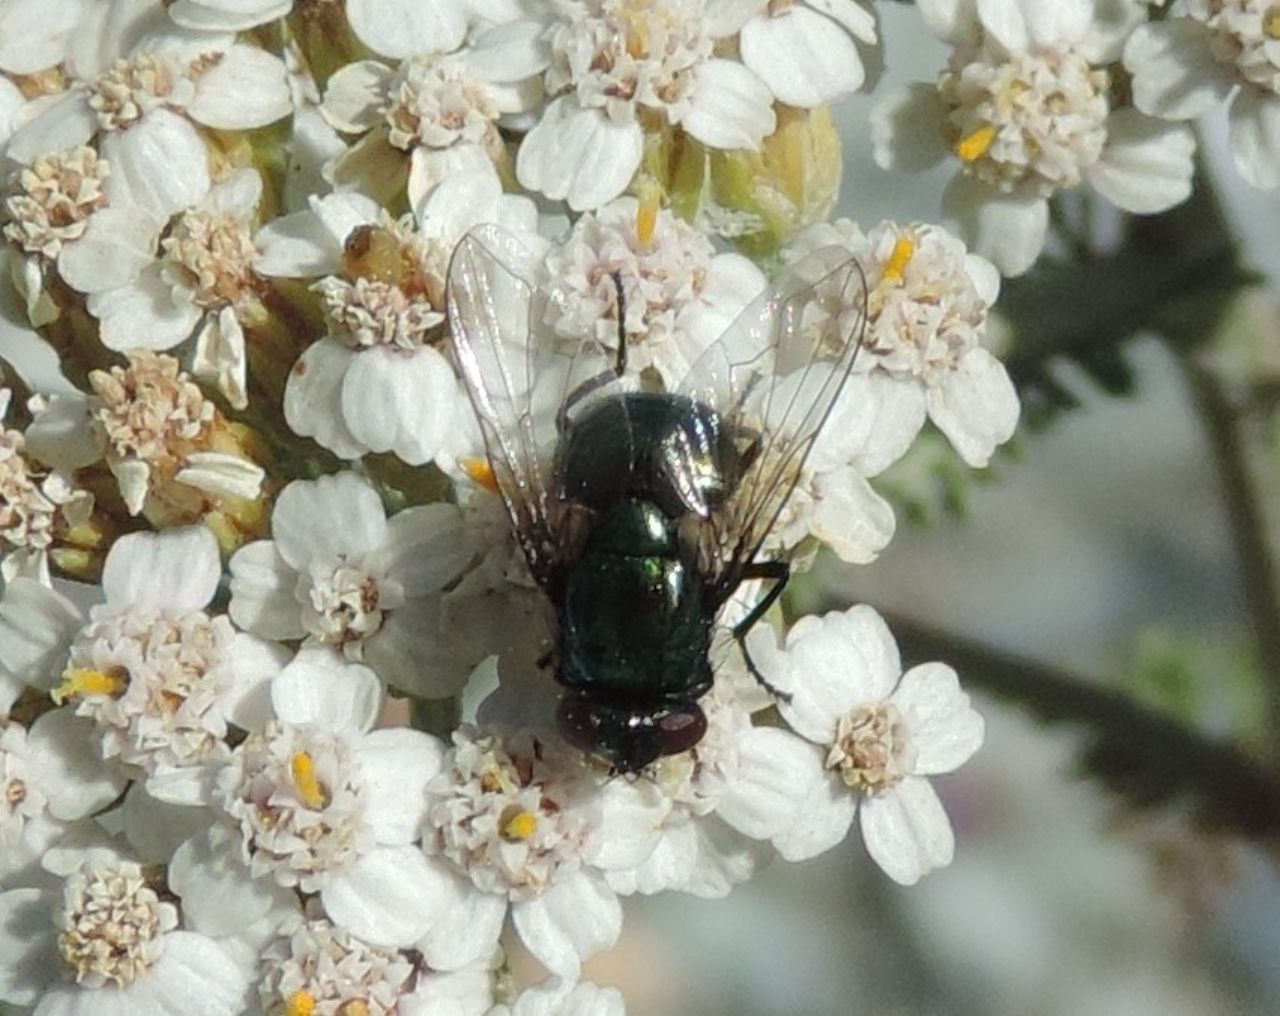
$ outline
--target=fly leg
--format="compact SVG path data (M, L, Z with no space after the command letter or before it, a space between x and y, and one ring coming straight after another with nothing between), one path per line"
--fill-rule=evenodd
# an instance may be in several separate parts
M790 566L788 562L776 560L747 564L742 570L740 581L755 579L773 580L773 585L742 620L731 631L739 646L748 670L757 682L776 699L786 702L791 701L791 694L774 687L763 675L754 662L747 647L746 636L782 594L790 575Z
M627 348L625 328L625 307L624 294L620 272L614 271L611 276L616 291L618 316L617 323L617 353L614 365L610 368L584 380L571 391L564 400L557 413L556 422L557 432L562 435L567 429L569 411L581 400L595 391L621 378L625 372L627 361Z

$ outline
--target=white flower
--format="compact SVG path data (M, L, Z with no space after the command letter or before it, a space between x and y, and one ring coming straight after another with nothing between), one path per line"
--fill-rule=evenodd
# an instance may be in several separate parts
M368 943L383 947L408 947L423 935L451 899L452 881L430 867L414 844L426 807L422 786L439 768L443 747L429 735L400 727L369 732L379 710L380 687L371 670L325 650L305 650L271 687L276 720L248 736L218 775L210 799L222 818L183 845L174 856L170 881L186 899L186 912L198 928L217 934L270 917L280 904L284 889L317 894L330 920Z
M71 639L60 684L52 690L55 701L72 701L75 714L89 719L102 756L142 769L153 794L168 781L198 778L195 773L228 758L229 724L252 726L265 708L267 681L281 669L281 650L252 636L236 632L227 618L206 613L222 574L216 540L203 526L121 536L110 549L102 575L106 602L90 609L88 622Z
M330 1012L357 1012L378 1016L482 1016L491 1009L493 973L484 965L455 972L442 973L420 968L403 953L367 944L323 917L293 920L283 933L261 952L258 994L262 1013Z
M885 222L865 234L849 219L809 227L782 253L785 261L834 243L858 257L868 283L866 327L851 377L818 442L823 455L854 464L864 477L876 476L907 451L922 427L927 414L971 466L985 466L995 448L1013 434L1019 411L1018 397L1002 365L980 343L999 288L999 274L987 260L966 250L964 243L939 226Z
M765 287L765 276L746 258L732 253L717 254L707 237L667 210L655 210L626 196L578 219L567 239L549 249L544 264L545 323L558 337L576 342L589 341L611 351L617 349L617 293L611 274L618 272L622 280L629 373L638 374L647 369L655 370L668 389L677 387L700 354L715 341L743 307Z
M157 36L149 50L99 64L101 55L77 65L86 77L46 104L16 130L8 142L8 156L27 165L44 155L85 145L95 140L98 152L112 168L103 188L111 206L120 209L139 209L158 221L199 202L210 187L208 155L200 129L237 130L264 126L289 114L292 105L281 59L253 46L228 43L230 36L216 34ZM131 229L128 217L119 214L108 219L119 228ZM141 6L133 17L146 14Z
M1190 194L1194 138L1187 128L1162 123L1129 108L1111 109L1107 64L1115 60L1128 25L1123 19L1112 24L1095 19L1093 0L1066 0L1053 6L1052 17L1038 0L986 0L978 5L941 2L930 5L929 24L954 47L948 67L935 85L916 84L888 94L871 116L877 162L885 169L919 170L936 164L952 153L960 165L944 196L944 209L968 244L1009 276L1024 273L1038 257L1047 237L1049 196L1085 183L1123 210L1142 213L1162 212Z
M802 618L789 630L783 650L761 644L753 657L767 679L791 698L779 700L778 709L796 734L778 728L756 727L738 742L740 771L720 800L717 812L726 822L748 835L769 840L789 861L811 857L839 843L857 814L868 853L893 880L911 885L930 870L950 863L955 846L951 827L937 795L926 776L953 771L976 751L983 739L983 721L960 690L955 672L943 663L924 663L902 674L897 647L882 619L870 607L858 606L844 612Z
M468 66L468 49L449 54L414 57L394 69L376 61L367 60L345 66L329 78L320 111L336 130L363 137L331 163L328 172L339 189L355 188L380 196L389 176L403 183L403 172L408 171L407 187L410 206L416 208L429 191L446 176L491 162L498 166L506 160L497 125L500 116L523 111L539 98L526 87L502 86L483 80Z
M816 107L861 88L866 74L856 41L872 47L877 41L875 17L854 0L714 0L707 5L717 31L736 31L742 62L766 83L778 102L802 108Z
M146 214L134 209L131 214L141 222L131 275L116 256L121 240L119 228L90 229L81 243L58 262L66 282L88 295L87 310L99 319L99 335L105 347L119 351L138 349L167 350L196 335L193 361L196 374L214 379L233 406L243 408L246 403L246 349L241 317L262 311L255 265L259 255L251 236L262 189L261 176L253 169L240 169L215 186L196 204L184 210L160 240L160 222L145 226ZM143 234L151 236L151 250L146 252Z
M431 866L453 880L456 902L418 945L430 967L455 970L488 956L496 944L509 906L516 931L534 956L553 972L575 978L582 960L615 944L621 928L621 905L604 877L604 870L633 866L653 848L654 809L648 806L639 787L615 780L609 793L599 793L595 774L583 764L583 756L530 736L508 737L464 727L453 734L453 747L439 772L429 781L422 845Z
M65 474L43 468L30 455L24 433L7 428L0 422L0 555L0 574L7 581L21 575L49 584L48 552L58 536L87 521L94 501L88 492L77 489ZM4 418L11 392L0 387L0 421Z
M435 696L453 694L454 688L436 687L428 653L432 633L420 620L434 598L464 567L473 552L462 537L462 518L454 505L434 504L407 509L388 519L376 491L353 473L343 473L310 481L294 481L280 493L272 518L273 539L250 543L232 556L230 616L243 628L271 639L306 639L308 643L333 647L354 660L364 660L393 686L432 690Z
M1132 75L1133 101L1141 111L1173 121L1195 118L1230 96L1230 143L1237 171L1253 186L1265 189L1280 186L1280 11L1268 0L1186 0L1173 8L1170 18L1137 27L1124 47L1124 65Z
M69 854L57 888L11 890L0 894L0 1001L22 1006L35 1006L35 1012L87 1016L108 1012L146 1013L150 1016L185 1016L195 1006L210 1016L236 1016L243 1010L249 985L251 958L241 944L231 941L221 942L181 927L176 906L163 897L140 865L108 849L96 848L80 854Z
M96 396L89 401L92 424L105 449L106 462L118 481L125 506L135 515L157 502L167 503L181 495L175 486L185 488L197 505L206 505L208 497L256 499L261 491L264 470L243 457L238 446L225 444L220 435L217 410L171 356L143 350L128 353L128 366L90 372L89 382Z
M11 720L0 726L0 886L11 887L31 880L33 870L47 849L66 836L73 824L107 806L119 796L125 781L117 774L103 767L91 734L91 724L72 716L69 710L54 710L39 717L27 730Z
M328 276L317 283L329 322L329 334L308 348L296 363L285 387L284 414L290 427L346 459L388 450L413 466L435 459L472 412L445 352L444 318L445 277L454 246L468 229L481 222L496 222L531 235L537 219L530 199L505 194L493 168L486 162L474 172L452 175L429 193L414 215L393 222L372 200L350 193L312 200L310 210L283 217L266 226L256 238L264 253L258 270L275 276Z
M92 147L82 146L42 154L16 174L4 203L9 221L4 225L3 235L29 256L57 262L62 272L62 255L68 252L71 245L86 234L92 215L109 204L104 184L111 167Z
M554 199L565 199L574 211L598 207L621 194L640 165L644 138L641 116L655 116L713 148L755 148L776 126L769 86L740 62L714 55L718 35L702 1L657 0L641 7L624 0L551 0L540 33L525 21L502 25L476 41L483 67L491 80L513 83L542 72L546 93L554 99L522 141L517 158L517 175L522 185Z

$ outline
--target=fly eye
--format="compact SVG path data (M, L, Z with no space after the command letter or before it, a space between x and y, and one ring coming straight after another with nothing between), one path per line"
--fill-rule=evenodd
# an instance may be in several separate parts
M695 704L687 707L674 710L657 718L655 724L658 731L658 737L663 755L676 754L691 749L700 741L707 729L707 721L701 709Z

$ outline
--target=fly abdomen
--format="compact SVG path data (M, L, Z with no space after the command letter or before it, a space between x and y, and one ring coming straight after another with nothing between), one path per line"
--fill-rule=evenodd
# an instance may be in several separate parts
M698 695L711 678L706 657L711 627L703 609L699 582L678 552L674 523L651 501L625 497L614 504L597 519L564 589L561 624L561 682L573 688L620 696L647 695L675 692Z

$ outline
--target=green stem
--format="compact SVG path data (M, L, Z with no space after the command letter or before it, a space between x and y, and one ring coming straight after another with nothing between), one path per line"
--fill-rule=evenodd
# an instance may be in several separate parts
M1242 583L1242 590L1257 650L1259 669L1265 680L1267 720L1266 728L1271 735L1273 762L1280 764L1280 655L1280 579L1261 506L1250 473L1236 411L1214 374L1194 356L1183 359L1184 370L1213 452Z
M1079 723L1085 731L1084 769L1141 808L1181 801L1190 804L1195 815L1207 825L1253 837L1272 839L1280 836L1280 778L1233 745L1210 739L1168 717L1142 707L1124 695L1070 672L925 625L907 617L885 614L907 657L915 662L941 658L958 669L967 684L1021 704L1043 721Z

